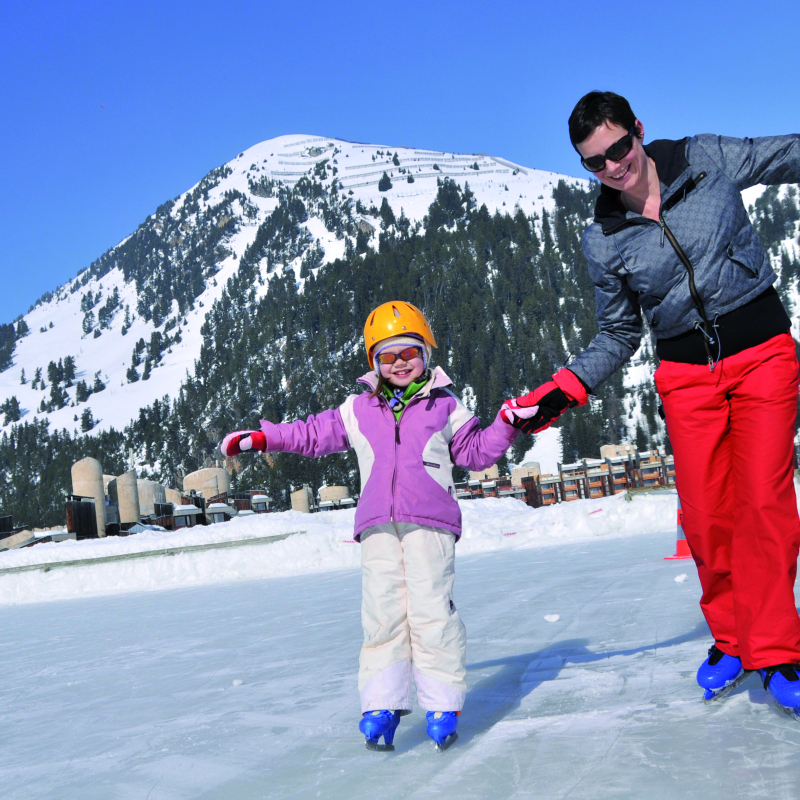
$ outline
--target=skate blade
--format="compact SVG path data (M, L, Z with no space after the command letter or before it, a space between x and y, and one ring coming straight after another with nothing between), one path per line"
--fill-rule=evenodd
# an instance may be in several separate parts
M773 702L778 709L783 712L797 721L800 721L800 707L788 707L783 705L779 703L773 697Z
M396 749L393 744L381 744L377 742L371 742L367 739L365 741L365 745L368 750L382 752L392 752Z
M436 752L442 753L446 750L456 741L458 737L458 733L453 733L448 736L441 744L434 742Z
M748 677L755 672L750 670L743 670L739 676L726 686L720 690L710 698L704 696L703 701L706 704L712 704L726 696L743 682Z

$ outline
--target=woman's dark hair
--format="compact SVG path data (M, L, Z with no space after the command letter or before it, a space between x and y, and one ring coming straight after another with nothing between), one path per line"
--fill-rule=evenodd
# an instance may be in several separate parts
M582 97L573 110L569 118L569 134L573 147L587 139L592 132L605 122L618 125L627 131L635 125L636 117L627 100L623 97L611 92L592 91Z

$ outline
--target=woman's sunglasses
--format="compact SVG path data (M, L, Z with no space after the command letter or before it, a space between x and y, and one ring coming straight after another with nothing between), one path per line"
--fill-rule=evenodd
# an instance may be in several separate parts
M636 129L633 125L628 133L610 146L606 151L604 155L597 155L586 158L581 158L581 162L585 169L591 172L596 173L602 171L605 167L607 161L618 162L629 154L633 146L633 138L636 133Z
M383 365L389 365L394 363L398 360L408 362L415 358L422 356L422 348L417 346L411 346L398 353L383 352L376 357L378 362Z

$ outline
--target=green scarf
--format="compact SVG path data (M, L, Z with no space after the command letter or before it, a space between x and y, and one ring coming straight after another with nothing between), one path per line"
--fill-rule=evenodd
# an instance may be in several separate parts
M419 382L413 382L404 389L392 387L390 384L385 384L382 388L382 394L387 401L398 422L409 400L419 392L430 380L430 373L426 373L420 376Z

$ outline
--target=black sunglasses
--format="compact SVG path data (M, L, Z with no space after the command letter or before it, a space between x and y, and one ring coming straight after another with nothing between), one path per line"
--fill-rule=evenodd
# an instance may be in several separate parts
M629 154L633 146L633 138L636 133L635 124L624 137L622 137L610 146L603 155L590 156L589 158L581 158L581 162L584 168L593 173L602 171L605 167L607 159L613 162L618 162Z

